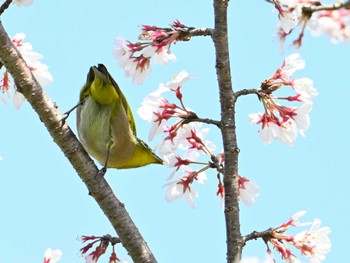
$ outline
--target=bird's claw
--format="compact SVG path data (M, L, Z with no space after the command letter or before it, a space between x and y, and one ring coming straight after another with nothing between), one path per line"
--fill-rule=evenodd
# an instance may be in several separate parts
M94 178L95 179L97 179L99 177L104 177L105 173L106 173L107 169L108 168L104 167L98 171Z

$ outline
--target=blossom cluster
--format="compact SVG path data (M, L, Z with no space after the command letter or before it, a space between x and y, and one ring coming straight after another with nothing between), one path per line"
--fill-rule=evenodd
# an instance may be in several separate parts
M317 218L312 221L314 222L305 223L301 223L298 221L307 211L299 211L292 216L288 221L273 229L272 234L264 239L268 247L267 252L272 256L269 244L273 246L274 250L279 253L284 261L296 263L300 262L297 258L291 251L288 246L288 245L292 246L301 252L301 254L309 258L311 262L318 263L325 259L325 255L330 251L331 245L330 239L328 237L331 232L328 226L321 227L321 221ZM306 226L311 225L309 229L298 233L294 235L289 235L283 234L291 227Z
M299 48L302 44L302 39L304 35L304 31L307 27L313 35L328 35L333 43L343 42L346 43L350 43L350 10L346 9L325 10L314 12L304 12L302 8L314 6L318 6L320 3L314 0L272 0L277 11L280 22L280 29L278 34L282 42L284 42L286 36L292 32L295 27L299 26L302 28L298 38L292 43Z
M120 260L117 256L115 250L115 245L121 241L117 238L114 238L109 235L105 235L103 236L82 236L81 238L83 243L87 242L91 242L84 247L80 249L80 252L84 255L86 255L85 258L86 263L97 263L100 258L106 251L110 243L112 247L112 252L109 258L109 263L125 262L124 260ZM86 253L97 243L99 244L94 248L96 249L88 254Z
M37 80L42 86L46 86L50 85L53 79L52 76L48 70L48 66L40 62L43 56L38 53L33 51L32 45L28 42L23 42L25 35L24 33L18 33L12 38L12 42L18 50L27 64L34 76ZM0 81L0 90L2 93L6 93L9 98L12 98L13 103L15 108L19 109L25 99L21 93L17 91L17 87L13 84L13 90L11 93L11 82L9 77L9 73L6 68ZM6 105L6 100L0 96L0 100Z
M346 9L342 10L331 10L321 11L314 14L310 20L308 24L310 30L313 35L326 35L330 37L332 43L336 43L341 42L346 43L350 43L350 10Z
M141 33L139 36L139 42L133 43L122 38L116 38L115 45L114 54L118 62L119 66L123 68L127 77L131 76L134 83L137 84L142 84L146 76L150 74L151 70L150 62L152 57L155 64L165 65L169 61L176 61L176 56L171 51L171 45L180 39L182 32L183 32L192 28L184 25L177 20L175 20L170 26L170 28L163 28L155 26L143 25L141 27Z
M224 194L224 190L220 175L224 166L223 153L216 155L214 153L216 147L214 143L205 139L209 131L209 128L204 128L197 115L184 105L182 89L183 84L192 78L187 72L182 71L170 81L165 84L160 84L158 89L150 94L143 100L142 105L138 110L139 116L145 120L152 123L149 136L150 141L157 135L162 134L163 138L156 147L166 166L173 170L167 179L169 182L163 186L167 188L166 199L169 203L183 197L191 207L194 207L194 199L198 197L198 192L193 188L194 183L204 184L207 179L206 171L211 168L217 169L218 173L217 177L219 181L217 194L223 206ZM258 193L258 187L248 180L240 184L242 201L250 205L254 202L254 198ZM173 93L178 101L178 104L169 102L163 95L169 91ZM202 167L196 170L192 169L194 165ZM198 161L203 155L206 161ZM175 123L170 123L173 119ZM251 185L253 185L253 191Z
M269 143L277 139L288 145L294 145L298 132L303 136L305 136L305 131L310 127L310 119L308 115L312 108L312 101L318 94L317 90L314 88L312 79L304 78L297 79L291 78L296 71L305 67L305 61L301 59L299 53L294 53L296 54L289 55L284 61L281 67L277 69L275 73L269 78L263 81L261 87L258 92L259 94L259 98L263 104L265 112L252 114L249 115L250 123L261 124L260 136L264 142ZM283 86L290 86L296 93L294 96L280 97L272 95ZM298 103L304 103L299 107L288 106L281 105L276 102L277 100Z

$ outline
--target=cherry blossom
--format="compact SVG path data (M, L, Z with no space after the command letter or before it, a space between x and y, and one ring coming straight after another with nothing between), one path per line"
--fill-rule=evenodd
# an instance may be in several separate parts
M284 13L280 13L279 17L282 29L288 34L288 33L298 25L298 19L297 15L291 12L282 12Z
M295 28L298 24L300 19L298 15L292 8L284 9L283 8L280 2L282 1L277 1L273 0L272 2L274 3L276 9L279 13L278 15L280 22L281 27L286 34L290 33L291 30Z
M300 223L299 220L307 211L299 211L292 216L288 221L273 229L271 235L265 240L266 244L270 243L286 262L301 262L297 258L291 251L288 244L301 252L305 256L309 258L312 263L319 263L325 259L325 255L330 251L331 245L330 239L328 237L331 231L329 227L321 227L321 221L318 219L314 219L313 223ZM311 225L309 229L300 232L294 235L289 235L283 234L291 227L301 227ZM268 253L270 250L268 247Z
M314 88L312 79L306 78L302 78L298 79L292 78L295 72L305 67L305 61L301 59L299 54L295 53L288 56L272 76L262 82L261 88L258 92L260 100L264 106L265 112L253 113L248 116L251 124L261 124L260 135L261 139L266 143L270 143L274 140L280 140L281 142L291 146L295 143L298 133L305 137L305 132L310 126L310 119L309 114L312 108L312 101L318 94L317 90ZM273 95L282 87L289 87L297 94L285 97L280 97ZM304 103L300 107L291 106L284 106L276 101Z
M57 262L61 258L62 252L61 250L57 249L58 250L53 250L50 248L49 248L45 251L44 258L44 263L53 263Z
M44 64L43 65L40 61L43 57L42 55L36 52L34 52L31 44L27 42L25 44L23 41L25 37L25 33L17 33L12 39L12 41L19 51L31 70L38 81L42 86L46 86L50 85L53 79L52 76L48 70L48 66Z
M298 99L305 102L310 102L318 95L318 91L314 88L312 79L306 78L299 78L301 79L296 79L292 81L292 88L300 95Z
M151 66L150 62L152 58L156 64L164 65L168 63L168 61L176 61L176 56L171 51L172 44L176 42L180 36L180 34L185 29L189 29L191 28L182 24L177 20L170 25L170 28L162 28L154 26L144 25L141 26L141 33L139 37L140 42L133 43L120 37L115 40L114 54L120 67L122 67L127 77L131 76L134 83L137 84L142 84L151 71Z
M184 198L189 205L193 208L195 208L194 201L194 199L198 197L198 192L192 187L192 183L195 181L201 184L205 184L204 183L207 179L207 175L203 172L197 172L186 169L187 173L183 176L177 180L168 183L163 186L163 187L167 187L166 197L165 198L168 202L172 202L181 198Z
M219 198L220 201L220 205L223 210L225 207L225 192L223 183L222 183L220 179L219 181L218 188L217 193L216 193Z
M300 26L301 30L298 37L293 42L293 46L299 47L302 45L302 41L305 29L309 29L313 35L326 35L330 37L332 43L337 43L341 42L350 43L350 10L346 9L332 10L326 10L310 12L303 12L303 8L307 8L313 6L319 6L320 2L313 0L273 0L274 6L278 13L281 27L278 32L281 42L284 42L286 37L295 27Z
M170 118L188 117L194 114L194 113L186 109L184 106L182 99L181 86L182 88L183 83L192 78L186 71L182 71L177 75L170 81L165 84L161 83L156 91L152 92L143 100L142 105L137 111L140 117L147 121L152 123L149 135L149 140L153 140L154 136L162 133L169 128L166 124ZM168 91L172 91L176 97L179 101L180 105L178 105L171 103L163 97L163 93ZM180 123L175 124L175 126L181 126L181 120Z
M255 196L256 198L259 194L259 186L255 183L244 177L239 176L238 180L239 188L239 197L242 202L246 205L248 206L252 206L255 202Z
M24 33L18 33L12 38L12 42L21 54L23 58L26 62L29 68L39 83L42 87L50 85L53 80L52 76L48 70L48 66L39 62L43 57L40 53L34 52L31 44L27 42L23 42L25 35ZM9 98L12 98L13 103L15 108L19 109L22 104L25 100L24 96L19 92L18 93L17 88L14 84L13 88L13 92L11 94L10 87L11 89L10 83L9 74L6 68L3 77L0 81L0 90L2 93L6 93ZM1 101L5 101L1 97Z
M156 150L168 168L173 169L167 179L169 182L163 187L167 187L166 199L169 203L181 198L184 198L191 207L194 207L194 199L198 197L198 193L192 186L193 182L202 183L206 180L206 176L204 172L210 168L217 168L221 167L213 153L216 148L215 144L205 138L209 132L209 128L203 127L203 123L190 120L198 118L196 114L185 106L183 99L182 88L185 83L193 77L185 71L181 71L178 75L174 76L172 80L164 84L160 84L158 89L150 94L143 100L142 105L138 110L140 117L147 121L152 123L149 136L150 140L154 139L155 135L163 135L163 137L157 145ZM169 90L179 103L173 103L164 97L165 93L169 94ZM195 170L191 167L195 165L202 167ZM200 160L205 159L205 161Z
M255 203L255 199L259 194L259 186L254 182L253 182L246 178L239 175L238 176L238 181L239 199L247 206L251 206ZM217 195L219 197L220 201L220 205L223 209L224 207L224 203L225 195L224 186L220 179L219 181Z
M94 263L98 262L98 261L103 254L105 254L110 243L112 247L112 252L109 258L109 263L125 262L127 261L122 260L122 261L118 258L115 249L115 245L120 242L120 238L113 237L107 234L108 235L100 236L82 236L81 239L83 243L88 242L89 242L87 245L80 249L80 250L83 255L85 254L85 262L88 263ZM94 248L96 249L88 254L86 253L91 249L92 249L95 244L99 244Z
M314 14L310 20L309 24L309 28L312 34L317 36L320 35L325 35L330 36L331 42L335 43L342 42L350 43L350 10L343 9L341 10L327 10L318 12Z

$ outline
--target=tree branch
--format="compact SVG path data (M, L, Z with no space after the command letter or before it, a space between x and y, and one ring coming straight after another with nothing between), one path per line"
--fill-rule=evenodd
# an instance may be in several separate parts
M189 33L190 36L212 36L213 34L213 29L209 28L196 28L194 29L190 29L188 33Z
M0 16L2 15L5 10L9 7L12 2L12 0L7 0L1 5L0 10Z
M242 89L244 90L240 90L234 93L234 95L237 99L239 96L253 94L259 95L258 90L259 89Z
M227 247L227 263L234 263L240 262L242 251L242 247L243 243L240 231L239 214L238 185L238 158L239 150L237 144L235 120L235 106L236 98L233 92L232 87L230 67L228 40L227 16L228 0L214 0L215 26L212 38L214 42L216 55L216 70L218 81L221 109L221 129L224 147L225 156L224 179L225 201L225 215L226 225Z
M266 230L261 232L254 231L251 233L243 237L243 241L244 245L245 245L247 241L255 239L254 240L261 238L265 241L271 239L273 236L273 228L270 228Z
M328 10L328 11L344 9L350 9L350 1L346 1L348 2L340 3L340 2L329 5L319 4L321 5L304 5L302 9L303 13L309 13L311 14L315 12L324 11Z
M189 28L191 29L186 29L182 30L177 38L178 41L188 41L192 38L190 37L201 36L212 36L213 34L213 29L207 28Z
M33 76L30 70L16 48L11 41L3 27L0 20L0 60L11 74L19 91L24 95L46 127L55 142L60 148L72 165L88 188L89 192L99 205L115 229L123 245L132 258L134 262L157 262L155 258L127 212L123 203L120 202L114 194L111 188L104 178L95 178L98 170L94 163L67 124L62 125L61 121L63 117L55 105L43 91L40 85Z
M196 122L201 122L207 124L212 124L218 127L219 128L221 128L221 122L219 121L207 118L201 118L197 117L199 118L194 118L190 120Z
M303 13L307 13L311 14L314 12L324 11L328 10L330 11L335 10L346 9L350 9L350 2L349 0L345 2L338 2L333 4L327 5L321 4L320 2L316 2L316 0L314 4L308 4L302 7L302 9ZM272 0L264 0L269 3L274 4Z
M208 118L202 118L198 117L194 112L193 115L194 116L190 116L182 117L184 121L185 124L192 122L199 122L207 124L212 124L218 127L219 128L221 128L221 122L219 121Z

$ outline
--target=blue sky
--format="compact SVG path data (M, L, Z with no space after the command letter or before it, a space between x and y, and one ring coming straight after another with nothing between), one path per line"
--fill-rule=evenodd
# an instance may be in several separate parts
M350 59L349 45L331 44L327 37L313 37L307 32L300 53L306 61L306 68L297 72L296 76L312 78L319 93L311 113L311 126L304 139L300 135L292 148L277 142L265 145L258 136L258 127L248 124L248 114L264 110L255 95L240 98L237 107L237 128L240 153L240 174L258 183L262 191L254 206L248 208L241 204L241 225L243 234L279 225L299 210L307 210L305 222L318 218L331 229L332 249L325 262L340 262L347 257L349 222L350 180L348 102L350 95L347 64ZM135 114L145 96L183 69L195 76L183 88L185 103L200 116L220 119L218 92L214 64L213 44L210 38L200 37L172 46L178 61L164 66L155 65L151 74L142 86L135 86L118 66L112 54L114 37L121 36L136 42L140 24L166 26L176 19L187 25L197 27L213 27L213 9L211 1L141 1L136 2L106 0L102 1L85 0L83 5L76 1L35 1L30 8L20 8L13 6L2 15L2 22L10 36L23 31L36 51L44 55L42 62L48 65L55 81L45 90L63 113L75 105L90 66L99 63L105 64L122 89L134 112L139 137L146 140L150 126ZM59 248L64 252L60 262L84 262L78 251L82 246L77 237L83 235L114 234L112 228L63 154L55 144L29 104L25 103L20 110L0 104L0 155L5 159L0 162L0 173L3 187L0 193L2 212L0 219L0 262L41 262L46 247ZM200 193L194 210L182 200L169 204L164 199L165 191L162 187L170 171L162 166L150 166L144 168L129 170L108 170L106 178L131 215L159 262L225 262L225 238L224 217L216 193L216 173L208 173L208 182L195 188ZM296 51L286 43L284 55L279 52L279 43L275 36L278 20L272 6L265 2L231 1L229 11L230 51L233 89L256 88L280 66L285 56ZM263 257L265 250L262 240L248 242L243 255ZM218 152L222 150L220 134L214 126L207 137L218 145ZM123 248L117 247L119 258L128 258ZM67 121L76 132L74 113ZM282 262L277 254L276 262ZM107 262L107 256L100 261ZM300 257L303 263L308 261Z

